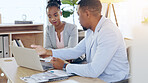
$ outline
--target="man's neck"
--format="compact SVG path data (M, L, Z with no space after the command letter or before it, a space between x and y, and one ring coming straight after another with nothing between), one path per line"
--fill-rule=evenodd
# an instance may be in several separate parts
M91 29L94 33L96 28L96 27L100 20L102 16L100 14L97 18L97 20L95 16L94 19L93 17Z

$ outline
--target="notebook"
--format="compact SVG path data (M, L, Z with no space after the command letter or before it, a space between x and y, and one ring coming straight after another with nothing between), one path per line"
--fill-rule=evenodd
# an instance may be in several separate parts
M26 48L22 47L10 46L11 51L18 65L24 67L32 69L41 71L45 71L51 69L53 69L53 65L51 63L43 62L45 61L40 61L40 57L39 56L36 52L35 49Z

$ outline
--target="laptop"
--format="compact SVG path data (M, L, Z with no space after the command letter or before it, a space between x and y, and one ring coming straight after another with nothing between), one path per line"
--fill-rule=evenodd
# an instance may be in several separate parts
M39 56L35 50L35 49L26 48L13 46L10 46L11 51L18 65L24 67L32 69L41 71L45 71L51 69L53 69L53 65L50 63L45 62L41 61L40 62L40 57Z

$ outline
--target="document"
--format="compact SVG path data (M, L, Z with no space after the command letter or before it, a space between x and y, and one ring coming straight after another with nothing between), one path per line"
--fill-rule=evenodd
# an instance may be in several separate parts
M3 58L3 38L4 37L0 36L0 58Z
M50 62L52 59L52 57L48 57L46 58L40 58L40 60L46 62Z
M23 77L19 78L22 79L24 81L28 83L35 83L44 82L48 82L60 80L67 79L71 76L74 76L74 74L69 74L62 70L50 70L48 71L43 73L35 74L31 76Z
M14 39L12 42L12 46L21 47L25 48L24 47L24 46L21 40L19 39Z
M13 40L11 44L13 46L19 47L18 46L15 40Z
M18 47L22 47L21 46L17 39L15 39L15 41Z
M9 56L9 40L8 35L3 35L1 36L0 37L0 58L10 57Z
M19 39L18 41L20 46L24 48L24 46L21 40Z
M9 57L9 40L8 35L4 36L3 35L4 47L4 58L7 57Z

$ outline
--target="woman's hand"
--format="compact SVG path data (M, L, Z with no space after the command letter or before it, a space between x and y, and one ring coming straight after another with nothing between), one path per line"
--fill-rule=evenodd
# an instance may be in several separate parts
M52 56L52 51L50 50L48 50L44 48L40 45L31 45L31 47L35 49L38 54L43 58L45 58L51 56Z

